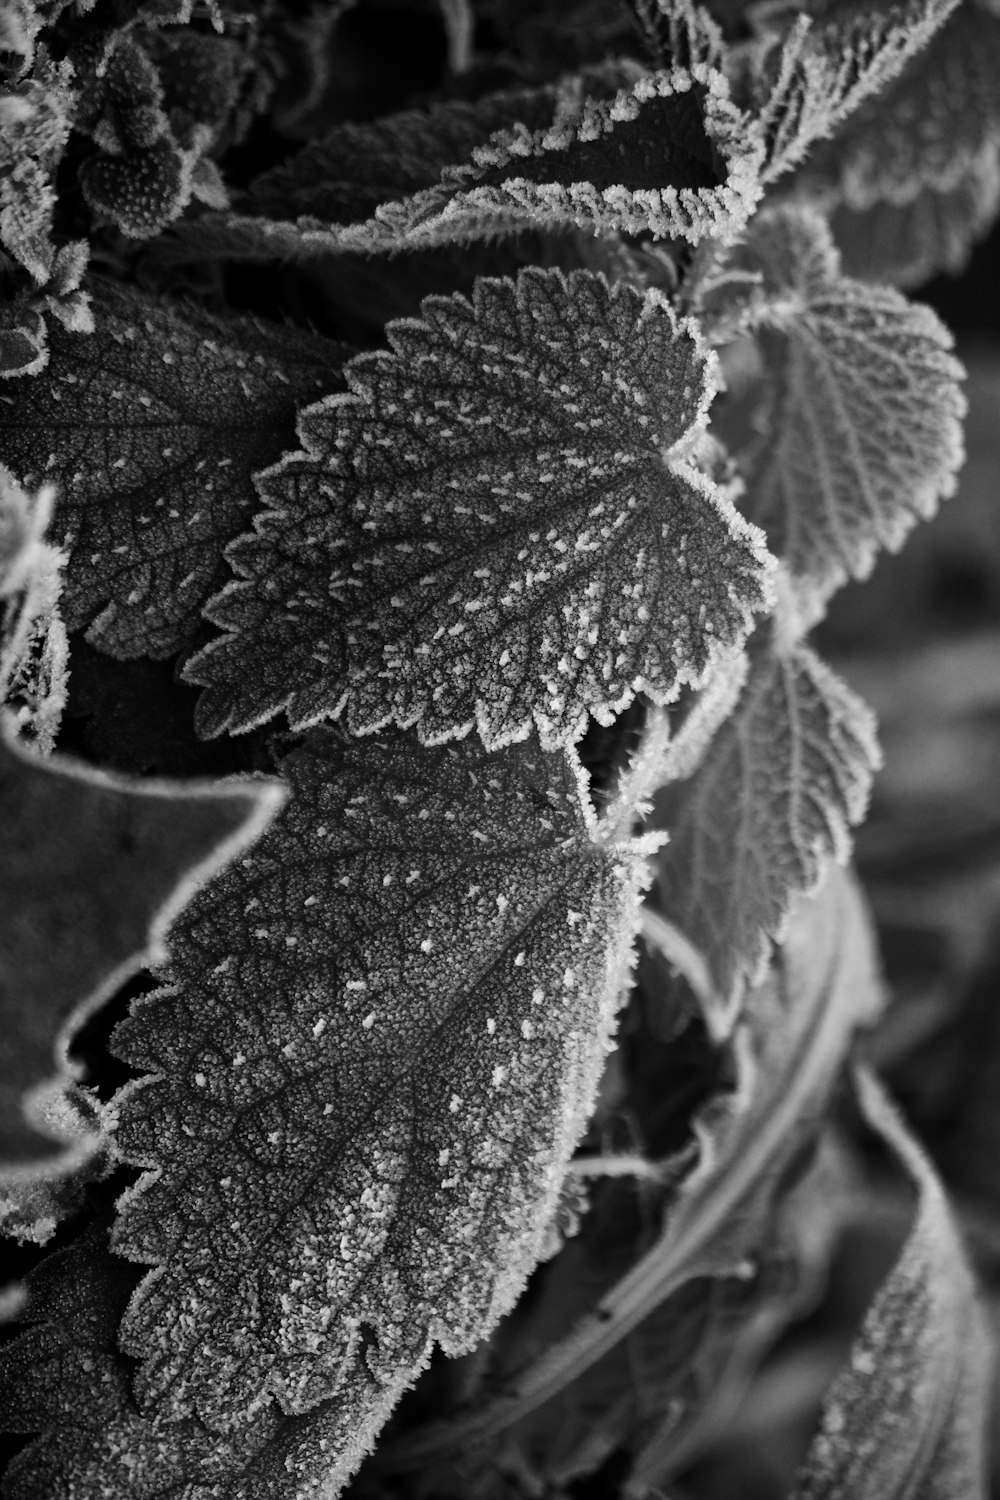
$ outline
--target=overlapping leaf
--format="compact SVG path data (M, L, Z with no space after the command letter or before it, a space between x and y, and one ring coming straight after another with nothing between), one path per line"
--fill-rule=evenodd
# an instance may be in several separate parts
M960 271L975 241L987 230L1000 204L1000 112L995 83L1000 64L1000 17L974 0L955 10L929 44L888 88L864 105L836 137L813 152L796 181L798 189L819 197L832 218L847 272L867 279L914 286L939 270Z
M6 1431L43 1435L12 1459L5 1476L5 1495L14 1500L72 1494L120 1500L162 1500L165 1495L249 1497L262 1500L268 1495L290 1500L291 1490L254 1490L261 1452L280 1424L279 1415L265 1416L247 1430L226 1438L193 1418L173 1423L140 1414L131 1390L130 1365L118 1350L117 1331L138 1271L107 1252L107 1223L98 1221L66 1250L49 1257L28 1278L28 1301L18 1318L34 1325L0 1351L0 1414ZM227 1490L215 1487L232 1476L247 1487Z
M753 611L766 603L766 557L756 531L746 526L691 458L713 390L713 364L692 326L678 321L664 298L581 271L569 276L530 269L513 281L479 280L471 303L460 297L426 299L422 319L389 325L391 352L358 357L346 369L351 391L307 409L298 429L306 451L292 455L259 479L270 508L226 554L241 578L210 602L208 615L228 633L189 663L188 676L208 688L199 708L204 733L246 729L286 707L295 726L346 710L351 729L364 732L394 721L433 742L477 727L490 747L523 737L536 722L547 746L580 734L589 711L605 720L643 690L664 701L705 673L723 650L746 637Z
M916 520L932 516L940 500L953 493L964 456L961 425L967 407L960 386L965 371L952 354L953 340L936 315L890 288L870 286L840 275L837 253L824 221L810 209L788 208L762 213L729 267L761 278L757 296L750 304L746 321L757 329L765 368L757 436L737 456L748 486L740 505L749 518L766 529L771 549L787 562L810 613L849 577L866 577L880 547L898 548Z
M707 1018L715 1030L725 1033L738 1010L746 981L758 976L774 938L780 934L793 895L815 889L830 861L845 862L850 849L849 827L862 819L878 754L873 717L863 703L804 645L782 649L762 643L753 650L749 673L732 713L716 731L691 779L665 787L658 799L656 822L670 829L670 841L657 857L655 905L705 957L719 1013ZM687 769L666 759L663 776L684 775Z
M731 238L742 227L760 196L761 133L733 103L724 73L700 60L689 67L636 72L610 99L589 90L587 75L567 77L558 89L491 97L482 118L490 129L482 132L464 106L446 105L416 123L411 115L370 127L342 127L326 146L303 157L301 184L329 158L334 183L320 198L335 215L328 223L312 209L295 221L230 214L207 216L184 230L178 249L239 258L298 258L342 252L391 252L477 239L528 228L562 230L578 227L596 234L618 232L690 239ZM263 185L263 202L273 213L306 206L297 189L295 164ZM370 217L342 223L350 206L381 197L378 181L398 186L430 181L407 196L380 200ZM391 140L416 134L417 156L385 163ZM336 180L345 169L363 178L372 160L383 162L371 187ZM548 119L538 123L547 102Z
M258 848L200 895L171 931L170 988L140 1002L114 1044L126 1061L155 1075L128 1086L117 1100L119 1148L134 1162L156 1168L122 1203L114 1244L120 1252L158 1265L132 1301L122 1327L123 1348L144 1359L136 1392L148 1411L197 1415L220 1431L238 1426L275 1397L288 1414L318 1409L330 1485L348 1475L435 1340L451 1353L468 1349L515 1300L544 1243L567 1161L590 1112L629 964L648 847L600 843L568 762L520 745L490 757L475 743L427 750L410 740L350 742L321 729L282 763L295 796ZM308 1424L301 1445L290 1444L285 1464L294 1477L319 1461Z
M736 1090L715 1095L693 1122L700 1149L699 1160L665 1210L660 1237L575 1326L490 1399L393 1445L392 1467L493 1440L591 1372L671 1296L697 1278L741 1276L766 1239L783 1174L821 1117L858 1027L870 1025L881 1009L882 995L870 925L858 889L845 873L833 868L817 896L797 901L779 962L759 986L731 1042Z
M53 750L66 697L68 648L59 606L63 555L43 540L51 515L53 491L45 486L36 495L27 495L0 464L0 705L13 716L21 737L45 754Z
M16 747L6 723L0 727L0 881L0 1006L6 1040L0 1058L0 1144L3 1171L58 1158L59 1148L43 1133L45 1096L57 1073L70 1077L65 1050L75 1028L129 975L158 953L165 926L199 881L208 877L259 831L276 806L277 792L269 783L252 786L171 785L114 778L62 758L44 759Z
M891 0L874 6L867 0L834 0L819 7L819 15L802 14L799 7L785 7L785 15L794 18L786 29L765 31L732 66L750 75L749 86L760 101L758 118L768 140L762 177L769 183L803 160L815 143L829 137L869 99L887 87L921 51L956 8L960 0Z
M341 384L342 347L316 337L239 319L219 320L193 310L184 315L134 290L105 286L94 288L98 331L89 337L53 330L49 368L40 380L13 383L0 396L4 430L0 457L23 482L54 482L59 490L53 536L71 549L62 603L71 629L91 624L90 640L116 656L169 655L187 641L199 624L199 607L223 574L222 549L247 524L258 503L251 475L276 459L293 439L296 405Z
M859 1075L859 1098L868 1120L894 1152L918 1189L919 1199L914 1224L896 1262L869 1309L850 1356L850 1362L827 1394L817 1435L797 1481L792 1500L819 1500L843 1495L855 1500L898 1500L917 1495L932 1500L981 1500L986 1494L985 1438L992 1352L985 1319L943 1189L930 1164L871 1075Z

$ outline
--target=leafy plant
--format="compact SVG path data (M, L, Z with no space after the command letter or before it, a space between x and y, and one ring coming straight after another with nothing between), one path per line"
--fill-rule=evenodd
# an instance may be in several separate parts
M973 1272L939 1176L856 1049L889 1012L861 884L848 866L880 761L874 713L822 655L835 596L954 493L963 459L963 371L944 323L901 289L962 265L999 207L1000 115L985 78L1000 46L1000 14L987 0L769 1L359 0L335 5L7 0L0 7L0 1001L10 1043L0 1070L0 1228L26 1248L4 1298L0 1409L21 1443L3 1481L11 1500L520 1497L711 1495L702 1465L818 1306L878 1188L898 1206L896 1238L806 1416L806 1433L774 1496L983 1496L989 1351Z

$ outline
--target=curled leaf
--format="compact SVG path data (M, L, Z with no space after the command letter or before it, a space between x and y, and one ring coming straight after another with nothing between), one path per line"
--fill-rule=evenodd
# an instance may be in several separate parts
M713 392L713 361L692 325L679 321L662 294L609 285L601 275L530 270L514 281L479 280L473 297L427 298L421 319L389 324L391 352L360 356L346 368L351 393L306 409L299 428L305 451L288 457L258 480L270 508L226 553L240 577L212 600L206 613L228 633L188 663L187 677L207 687L198 710L202 733L247 729L285 708L300 728L344 709L353 732L416 724L429 744L478 728L487 746L502 746L538 727L546 747L580 735L589 711L605 722L643 690L662 702L705 675L720 654L746 638L753 612L768 602L767 555L716 485L691 461Z
M913 1227L892 1270L874 1299L851 1351L849 1363L826 1395L818 1432L797 1481L791 1500L831 1500L842 1495L853 1500L900 1500L917 1494L930 1500L982 1500L986 1493L985 1435L992 1355L985 1319L942 1185L873 1075L863 1071L858 1074L859 1100L869 1123L892 1149L920 1195Z
M759 979L774 939L780 937L794 895L815 890L831 862L845 863L850 853L850 828L862 819L879 756L872 713L808 648L798 644L786 649L763 645L754 647L749 672L731 713L714 733L696 766L685 767L681 758L665 761L666 773L691 777L663 788L657 800L656 823L669 829L669 841L656 859L655 905L704 958L713 982L708 1023L717 1034L727 1033L741 1005L746 982Z

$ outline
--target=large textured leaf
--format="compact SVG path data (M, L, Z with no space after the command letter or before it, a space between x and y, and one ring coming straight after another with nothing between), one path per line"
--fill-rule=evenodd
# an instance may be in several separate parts
M713 982L717 1015L706 1018L717 1032L725 1033L738 1011L746 981L758 977L795 894L815 889L830 861L845 862L850 850L850 827L863 817L878 753L873 716L863 703L804 645L787 648L761 643L753 652L749 673L732 713L718 729L690 779L667 785L657 799L656 822L670 830L669 842L657 857L655 905L702 954ZM665 778L686 773L666 759Z
M452 1353L469 1349L515 1300L543 1247L568 1158L588 1118L628 970L649 846L602 843L568 761L521 745L489 758L475 742L429 750L410 740L345 742L336 731L320 730L282 763L295 796L269 836L194 902L171 933L170 988L140 1002L116 1035L116 1051L154 1076L127 1086L117 1100L119 1148L130 1160L155 1169L122 1201L114 1244L121 1253L155 1264L122 1322L123 1348L144 1359L136 1390L147 1411L199 1416L212 1427L237 1428L274 1397L287 1413L318 1413L330 1486L349 1473L435 1341ZM294 1476L321 1460L307 1423L300 1452L293 1441L286 1464Z
M389 325L391 352L358 357L347 368L351 394L312 406L299 422L305 452L291 455L259 480L270 508L226 554L241 577L210 602L209 616L228 633L189 663L188 677L208 687L199 708L202 733L247 729L284 708L299 727L345 709L353 731L416 723L428 743L477 728L490 747L523 737L536 722L547 746L580 734L589 711L605 721L642 690L663 701L704 675L721 651L746 637L753 611L766 603L766 558L755 530L746 526L691 458L713 390L713 363L692 326L677 320L664 298L581 271L567 276L530 269L514 281L479 280L471 303L460 297L426 299L422 318Z
M14 383L0 394L0 457L23 482L54 482L59 492L53 534L71 550L62 604L71 630L89 624L92 643L118 656L169 655L187 641L198 626L200 605L224 575L221 550L247 525L258 503L251 475L276 459L294 438L295 406L316 394L341 387L342 347L316 337L242 319L220 320L192 310L184 315L135 291L106 285L94 288L97 333L87 336L53 329L49 367L41 379Z
M1000 198L1000 108L995 83L1000 64L1000 17L976 0L970 0L955 10L929 44L889 87L863 106L833 140L812 153L796 181L797 188L819 197L828 212L834 211L833 226L849 273L871 279L914 285L940 270L959 271L973 246L994 218Z
M53 1141L34 1127L44 1121L44 1104L55 1074L73 1077L65 1051L75 1029L128 975L160 955L164 929L197 884L210 876L258 831L277 806L279 792L272 784L222 786L139 782L106 775L63 758L44 759L16 747L6 721L0 724L0 893L0 1005L5 1041L0 1058L0 1148L3 1171L59 1155Z
M817 896L797 902L778 964L757 989L731 1042L736 1090L715 1095L693 1122L700 1149L699 1160L666 1208L659 1239L579 1321L573 1330L548 1348L495 1397L395 1445L393 1459L415 1463L436 1454L490 1441L553 1398L607 1357L668 1298L697 1278L746 1275L747 1258L758 1254L766 1238L781 1177L820 1119L857 1028L873 1022L883 1002L871 932L861 897L848 876L834 868Z
M952 354L952 337L931 310L911 303L891 288L869 286L840 275L837 253L824 221L812 210L789 208L761 214L730 267L759 276L762 283L746 317L758 330L765 369L759 435L737 456L748 486L741 505L748 517L766 529L771 549L786 561L810 611L849 577L866 577L880 547L898 548L916 520L932 515L941 499L953 493L964 456L961 427L967 404L959 386L965 372Z
M791 18L783 33L777 26L748 47L749 57L742 62L755 75L753 89L761 101L759 119L767 137L767 156L762 175L769 183L800 162L816 142L831 136L861 105L884 89L927 44L958 4L960 0L887 0L874 6L869 0L836 0L820 6L817 17L801 13L802 6L776 6L778 19Z
M184 229L178 250L249 259L299 258L343 252L390 252L465 241L526 229L566 230L575 227L597 234L620 232L689 239L730 238L740 230L759 198L762 137L754 122L734 106L724 73L704 61L691 66L641 73L609 98L586 91L586 76L564 79L543 125L537 123L541 101L552 92L525 94L508 105L494 97L486 117L493 132L479 144L455 105L438 112L417 128L432 162L443 155L449 141L468 148L442 169L439 180L404 197L379 202L370 218L339 223L352 203L365 202L366 191L324 190L320 198L335 212L334 222L326 222L313 211L292 221L231 214L209 216ZM385 133L401 127L387 126L340 134L334 142L353 156L353 170L363 172L362 137L371 153L385 148ZM390 167L375 174L392 182L418 181L427 174L424 157L411 169ZM300 206L287 176L262 200L277 212L285 201ZM506 129L495 128L495 113L518 110Z
M981 1500L986 1495L985 1442L992 1355L986 1321L943 1190L932 1168L871 1074L859 1075L859 1098L868 1120L892 1150L918 1189L919 1201L913 1226L896 1263L871 1304L846 1367L827 1394L817 1434L791 1500L905 1500Z

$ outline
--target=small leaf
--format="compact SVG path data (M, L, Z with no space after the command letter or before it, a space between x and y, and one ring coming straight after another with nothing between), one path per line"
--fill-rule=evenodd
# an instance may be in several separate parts
M131 289L95 284L97 332L86 337L53 327L49 368L41 379L0 390L5 430L5 460L24 483L55 483L59 493L53 535L64 538L71 552L62 604L69 629L90 625L91 642L116 656L171 655L198 629L201 604L223 576L222 547L247 524L258 503L251 474L276 459L293 438L296 403L341 384L342 347L314 336L239 319L221 320L191 309L184 315Z
M643 690L662 702L705 675L721 652L746 638L753 611L768 603L766 553L718 488L691 462L713 391L713 362L692 325L678 321L665 299L587 272L563 274L529 269L513 281L479 280L473 297L428 298L421 318L388 325L391 352L360 356L346 368L351 393L307 408L298 429L305 448L259 478L270 508L226 553L241 579L212 599L206 613L228 633L188 663L187 677L208 687L200 705L200 732L243 731L286 707L294 727L346 710L353 732L414 723L429 744L478 728L488 747L524 737L535 722L547 747L580 735L589 711L605 722Z
M0 464L0 704L14 715L20 736L45 755L53 750L66 700L68 643L59 608L63 555L42 540L50 519L54 491L44 486L35 496L27 496L8 471Z
M809 611L849 578L866 577L881 546L896 550L917 520L933 515L940 500L953 493L964 457L961 425L967 406L959 385L965 371L952 354L953 339L934 313L889 288L869 286L839 275L838 255L824 221L810 209L786 208L759 215L747 241L728 265L761 277L761 292L750 303L746 320L758 329L765 376L759 436L737 457L748 487L740 505L749 518L766 529L771 549L787 562Z
M748 1258L759 1254L771 1221L775 1193L790 1162L813 1132L838 1077L857 1028L871 1024L881 1008L882 996L870 924L856 885L841 871L832 869L817 896L796 901L779 961L754 993L730 1043L736 1082L734 1092L714 1095L693 1123L701 1157L665 1211L662 1230L655 1243L577 1324L491 1400L394 1444L392 1462L417 1463L434 1454L489 1441L553 1398L609 1354L667 1299L696 1278L746 1276Z
M799 644L786 649L755 645L748 677L731 714L716 732L690 780L666 786L658 799L654 823L669 829L669 841L658 855L654 906L690 940L708 963L718 1011L705 1017L714 1033L725 1035L739 1009L746 981L759 978L774 938L780 938L793 895L815 891L831 860L845 864L850 851L850 826L862 820L879 755L871 711L807 648Z
M817 198L829 215L849 273L867 279L915 286L942 269L954 273L965 265L974 243L992 223L1000 198L1000 110L995 83L1000 64L1000 17L974 1L955 10L924 50L917 55L893 83L865 105L832 140L813 152L796 178L796 189Z
M0 1150L2 1171L57 1158L57 1147L34 1127L59 1076L71 1079L65 1048L74 1031L128 976L158 954L166 926L197 883L209 877L256 833L277 806L278 790L266 784L176 786L114 778L60 757L45 760L17 748L5 720L0 732L0 906L5 914L0 944L0 1005L6 1041L0 1059Z
M260 1450L280 1425L280 1419L259 1422L238 1434L223 1436L195 1419L171 1423L141 1414L132 1395L130 1363L118 1352L117 1328L139 1273L107 1251L107 1221L99 1219L66 1249L48 1257L27 1277L28 1300L17 1312L18 1321L36 1324L0 1349L0 1418L6 1431L42 1435L13 1458L4 1477L5 1500L38 1500L42 1496L105 1497L110 1500L163 1500L166 1495L227 1496L227 1500L293 1499L291 1489L255 1490ZM246 1488L224 1491L215 1488L221 1475L243 1477Z
M857 1500L898 1500L919 1495L924 1500L982 1500L986 1494L985 1439L992 1353L985 1320L941 1183L872 1074L858 1074L859 1101L870 1124L892 1150L916 1185L920 1197L913 1226L895 1265L871 1304L845 1369L827 1394L817 1434L798 1479L792 1500L831 1500L835 1495Z
M153 1170L120 1202L117 1250L158 1266L135 1295L122 1326L122 1348L145 1360L135 1387L143 1410L235 1430L276 1398L286 1414L316 1414L290 1433L284 1464L299 1483L321 1463L330 1487L350 1473L436 1341L450 1354L469 1350L517 1298L547 1239L567 1163L591 1111L628 971L649 843L603 845L569 761L519 745L490 758L475 742L431 750L403 740L354 743L321 729L281 764L295 796L256 850L203 892L171 931L170 987L140 1001L116 1035L116 1050L133 1066L154 1071L117 1097L119 1151Z
M883 0L877 7L868 0L832 0L817 18L801 14L797 6L785 11L795 18L783 36L775 30L746 48L760 104L758 119L767 139L766 161L761 175L769 184L803 159L816 142L829 137L867 100L879 94L927 44L958 4L960 0Z

